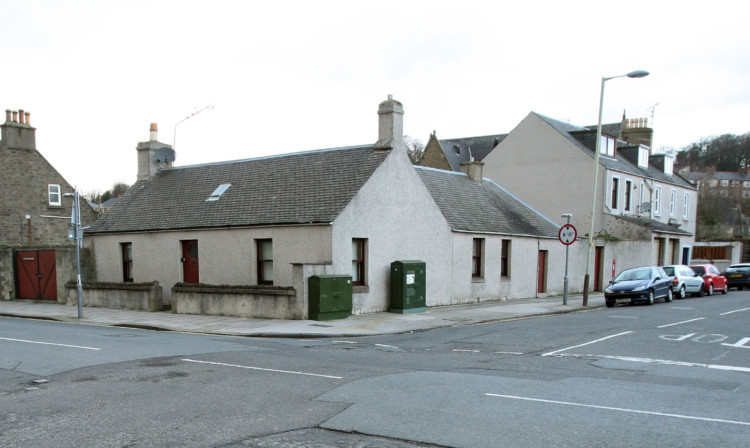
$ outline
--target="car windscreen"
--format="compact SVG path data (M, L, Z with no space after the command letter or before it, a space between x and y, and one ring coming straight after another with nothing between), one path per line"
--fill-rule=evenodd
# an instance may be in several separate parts
M704 268L704 267L693 266L692 269L697 275L704 275L706 272Z
M621 272L613 281L621 281L644 280L649 279L651 275L651 268L641 268L639 269L632 269Z
M675 270L674 267L663 267L663 268L667 275L672 276L676 275L675 274Z

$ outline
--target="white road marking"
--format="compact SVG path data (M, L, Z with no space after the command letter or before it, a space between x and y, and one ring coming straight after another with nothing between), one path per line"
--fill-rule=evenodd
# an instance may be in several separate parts
M740 309L732 311L727 312L720 314L721 316L735 313L739 312L746 311L750 310L750 308L743 308L745 309Z
M675 323L658 326L657 328L664 328L678 325L686 323L694 322L696 321L703 320L706 318L695 318L697 319L693 319L685 321L677 322Z
M560 356L562 355L557 355L558 353L569 350L589 345L606 340L612 338L628 334L633 333L633 331L624 332L602 338L582 344L577 345L547 353L540 355L543 356Z
M497 351L499 352L495 352L495 354L509 354L518 355L522 355L524 354L523 352L519 352L503 351Z
M378 347L390 348L394 348L398 349L398 347L390 345L380 344L373 344Z
M82 346L53 343L36 341L8 338L0 337L0 340L5 340L9 341L18 342L38 344L56 346L72 348L84 349L89 350L100 351L102 348L97 348Z
M481 352L479 350L465 349L453 349L453 352L466 352L477 353Z
M498 394L489 393L485 393L486 396L528 401L552 404L557 404L561 405L582 407L632 413L658 416L702 421L723 423L737 425L750 426L750 422L736 421L712 418L701 417L667 413L611 407L605 406L591 405L580 403L568 402L533 398Z
M205 361L189 359L182 359L182 361L187 362L206 364L222 366L227 367L234 367L246 369L264 371L280 373L300 375L319 377L335 379L341 379L344 377L326 375L303 372L273 369L239 365L216 362Z
M353 341L342 341L344 340L338 341L335 340L330 342L334 343L351 344L357 344L357 342Z
M693 367L699 367L718 370L743 372L750 373L750 368L734 366L709 364L679 361L657 359L634 357L622 356L583 354L562 354L555 356L562 357L587 358L593 358L608 359L622 361L645 363L667 365Z

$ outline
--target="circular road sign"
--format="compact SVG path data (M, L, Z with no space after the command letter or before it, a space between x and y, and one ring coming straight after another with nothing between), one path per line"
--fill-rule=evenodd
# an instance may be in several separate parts
M570 224L566 224L560 228L558 235L559 240L565 245L570 245L576 241L577 237L577 232L574 226Z

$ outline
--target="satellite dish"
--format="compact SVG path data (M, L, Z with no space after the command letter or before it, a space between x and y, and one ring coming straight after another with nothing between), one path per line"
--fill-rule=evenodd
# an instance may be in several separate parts
M170 163L174 161L176 153L172 148L166 147L162 147L157 149L154 154L156 161L163 163Z

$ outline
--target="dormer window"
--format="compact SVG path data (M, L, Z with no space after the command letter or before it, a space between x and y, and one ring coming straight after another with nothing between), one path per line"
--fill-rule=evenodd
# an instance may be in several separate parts
M225 183L227 184L222 184L217 187L206 201L209 202L218 201L229 188L230 186L231 188L231 183Z
M614 157L615 147L615 139L606 135L602 135L600 143L601 144L600 149L600 154L612 157Z
M674 160L673 158L669 156L665 156L664 161L664 173L668 175L672 175L673 173L673 166Z
M638 158L638 166L644 168L648 168L649 154L649 148L642 146L639 147Z

